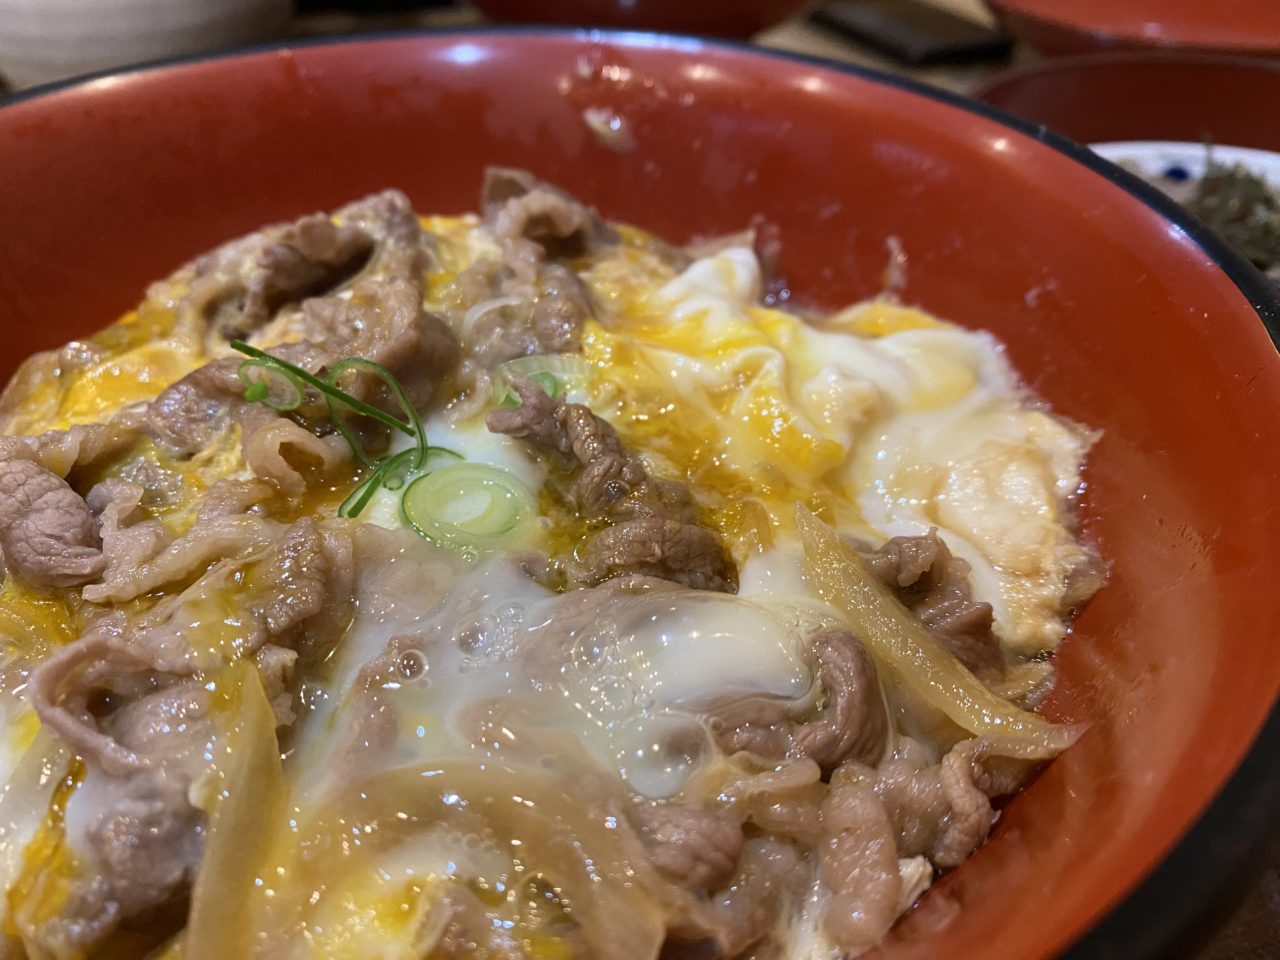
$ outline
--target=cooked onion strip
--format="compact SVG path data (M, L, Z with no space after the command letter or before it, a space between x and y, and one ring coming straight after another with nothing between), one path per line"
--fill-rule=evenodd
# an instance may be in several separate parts
M515 307L527 302L525 298L517 296L505 296L495 298L477 303L468 308L463 318L462 325L462 332L464 337L469 336L480 319L492 311L510 307Z
M276 903L277 916L296 929L331 895L333 880L356 871L374 872L377 853L433 828L472 835L479 817L495 846L511 850L516 840L520 865L511 880L543 878L569 908L568 915L581 938L582 953L562 949L542 956L588 956L602 960L657 960L665 936L659 888L647 863L632 861L621 831L611 824L608 806L592 778L564 781L531 771L490 762L445 764L433 769L416 766L391 770L351 784L352 788L330 798L311 820L299 817L297 858L283 864L295 891L315 890L310 899ZM362 843L343 842L356 829ZM361 829L376 823L376 832Z
M287 794L276 733L276 720L256 668L243 660L230 668L230 682L238 688L238 717L224 744L219 767L220 784L211 812L204 855L193 886L190 915L183 952L184 960L220 960L251 955L251 929L248 916L256 875L267 861L277 824L285 810Z
M796 524L803 541L806 573L824 600L836 607L873 654L897 675L904 684L966 731L1028 746L1048 756L1071 747L1083 731L1079 726L1053 724L1038 715L1020 709L990 691L924 627L877 578L862 558L843 544L836 532L802 505L796 509Z

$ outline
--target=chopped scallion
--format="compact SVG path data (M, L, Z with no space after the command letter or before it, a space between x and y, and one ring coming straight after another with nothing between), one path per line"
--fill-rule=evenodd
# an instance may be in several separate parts
M245 360L237 369L238 376L245 385L245 399L251 402L260 402L273 409L284 411L296 409L303 401L304 385L292 372L260 358Z
M404 493L402 508L405 518L416 531L428 540L457 549L482 551L493 549L518 537L535 513L535 498L525 485L509 471L488 464L464 462L441 467L414 480Z
M521 357L502 363L497 369L499 376L495 383L496 400L499 406L519 406L519 398L509 384L518 376L526 377L536 383L550 396L554 397L589 382L595 373L595 366L578 356L553 354Z

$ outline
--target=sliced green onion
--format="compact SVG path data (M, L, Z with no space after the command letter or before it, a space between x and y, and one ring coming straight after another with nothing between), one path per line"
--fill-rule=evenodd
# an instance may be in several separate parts
M379 490L390 481L395 484L388 489L395 489L402 485L412 469L412 463L418 451L412 448L390 456L376 464L371 474L347 496L338 509L338 516L349 519L357 518Z
M449 448L434 446L429 446L427 450L426 461L422 469L426 472L450 462L456 462L464 460L463 454Z
M458 549L492 549L516 537L535 513L535 500L528 488L509 471L488 464L465 462L444 466L414 480L405 492L402 502L402 510L407 521L420 535L431 541Z
M260 358L245 360L237 369L237 375L245 386L244 398L250 402L260 402L273 409L281 411L295 410L302 403L304 395L304 386L300 379L290 371Z
M351 492L338 509L338 516L349 519L357 518L368 505L379 489L384 487L392 491L398 490L418 471L431 469L436 461L443 460L454 462L463 460L462 455L452 449L441 447L428 447L423 467L414 467L416 449L405 450L384 459L375 465L373 473Z
M264 352L241 341L233 340L229 345L237 351L250 357L265 361L274 369L288 372L302 382L314 388L327 397L341 402L355 411L382 423L411 437L417 437L414 427L383 411L354 397L302 368Z
M553 397L561 392L561 384L554 375L546 371L540 371L530 375L530 379L539 385L548 395Z
M554 397L589 382L597 371L594 365L578 356L553 354L521 357L503 363L496 369L500 376L495 383L496 400L500 406L519 406L519 398L509 384L518 376L527 377L536 383L550 396Z
M367 359L358 357L348 357L333 365L328 372L326 379L345 400L326 393L326 399L331 418L360 460L367 466L374 466L372 462L363 451L344 414L339 412L338 403L350 405L351 395L340 389L338 382L342 375L350 370L369 374L383 381L392 392L408 419L414 438L417 442L415 469L422 469L428 445L425 430L421 418L402 384L383 366Z

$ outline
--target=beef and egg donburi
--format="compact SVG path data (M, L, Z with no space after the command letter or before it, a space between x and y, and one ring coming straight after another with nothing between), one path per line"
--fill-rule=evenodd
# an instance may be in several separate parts
M479 216L421 216L394 190L231 241L155 284L135 311L96 334L26 360L0 399L0 628L4 636L0 819L4 956L31 958L518 958L528 960L849 956L873 946L936 878L982 845L998 816L993 807L1081 733L1038 715L1071 614L1098 587L1100 564L1075 533L1074 501L1092 434L1046 410L1020 383L996 340L883 297L828 315L801 316L762 302L775 249L750 231L685 249L617 223L520 171L489 170Z

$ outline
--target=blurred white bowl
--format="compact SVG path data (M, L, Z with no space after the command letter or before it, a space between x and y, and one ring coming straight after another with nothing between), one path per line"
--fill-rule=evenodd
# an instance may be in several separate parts
M287 31L291 10L291 0L0 0L0 74L14 87L29 86L94 71L161 58L217 49L281 36Z

